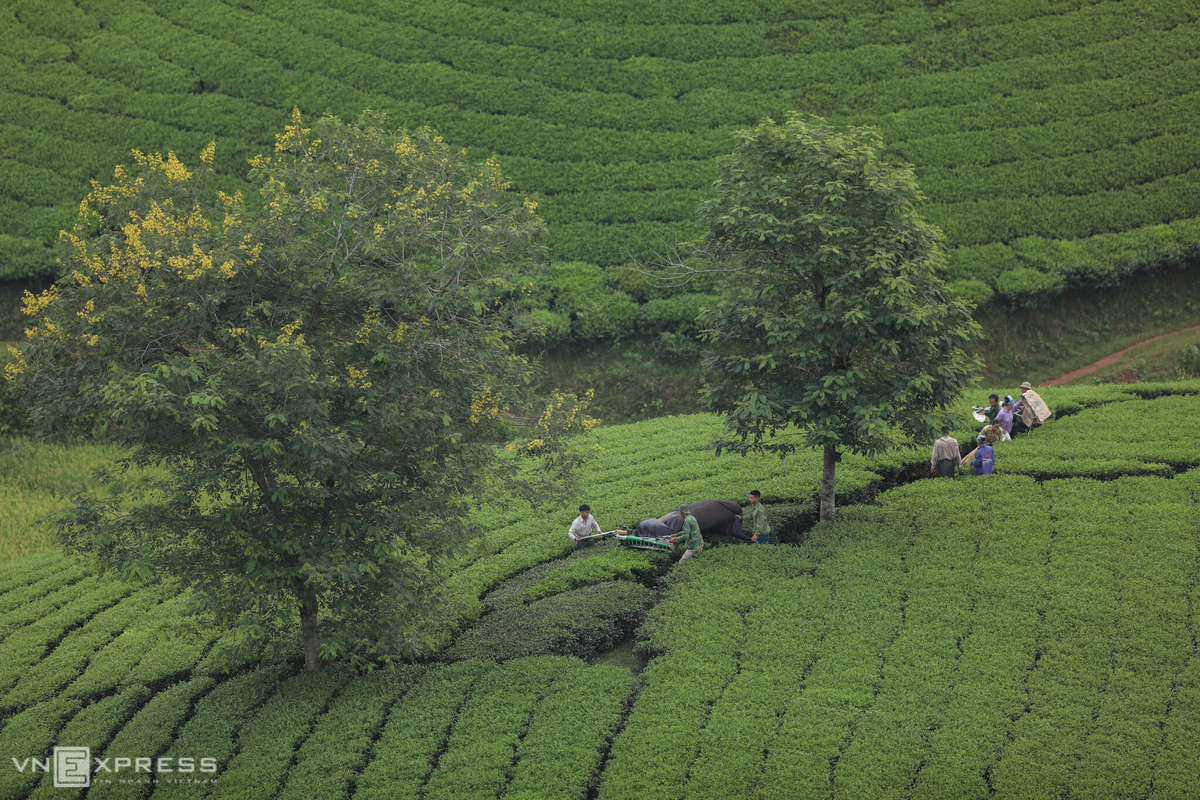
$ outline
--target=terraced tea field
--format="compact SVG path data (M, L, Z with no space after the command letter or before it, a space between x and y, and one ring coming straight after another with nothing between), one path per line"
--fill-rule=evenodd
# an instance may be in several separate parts
M731 131L792 109L826 115L836 124L877 124L892 152L914 163L930 201L926 214L945 229L953 248L948 277L973 298L1054 290L1070 283L1106 285L1128 271L1194 253L1200 240L1200 81L1200 7L1189 0L952 0L936 3L890 0L607 2L303 0L51 0L9 0L0 7L0 277L15 278L54 272L50 243L71 221L89 179L106 176L132 149L174 151L188 161L215 137L224 189L242 188L248 158L270 148L294 105L309 115L331 112L348 119L369 107L411 126L430 124L477 157L497 155L519 191L540 194L555 260L612 267L675 238L696 235L695 204L715 175L715 157L732 149Z
M1181 798L1200 786L1200 657L1195 626L1200 574L1200 475L1194 443L1200 430L1200 382L1047 389L1043 396L1064 415L1030 437L999 446L995 477L908 481L928 469L926 447L871 460L845 457L840 519L807 530L801 546L757 547L721 542L679 567L666 556L599 545L571 552L564 534L569 513L484 509L489 534L462 559L441 615L425 621L427 657L385 672L355 677L337 666L303 675L295 665L235 654L221 631L207 629L185 614L187 600L160 586L134 586L94 575L55 551L0 563L0 797L277 798L494 797ZM779 536L796 541L813 501L818 459L715 458L703 448L718 426L709 417L679 417L599 430L601 451L589 465L587 498L606 527L656 514L677 503L762 489ZM54 746L86 746L110 768L129 757L123 772L96 772L87 791L58 788L24 758L46 759ZM642 659L632 671L603 652L634 631ZM191 771L137 772L136 757Z

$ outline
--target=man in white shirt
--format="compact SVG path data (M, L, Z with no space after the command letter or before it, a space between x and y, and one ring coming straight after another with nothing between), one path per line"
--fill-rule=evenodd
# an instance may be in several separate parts
M569 529L568 536L573 540L578 542L579 540L597 533L602 532L597 520L590 513L590 507L586 504L582 504L579 508L580 515L574 520Z

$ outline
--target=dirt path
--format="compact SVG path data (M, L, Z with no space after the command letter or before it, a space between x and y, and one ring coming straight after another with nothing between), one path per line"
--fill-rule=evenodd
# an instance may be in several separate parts
M1141 346L1165 337L1194 330L1200 329L1200 324L1155 336L1132 345L1093 363L1070 372L1052 380L1044 382L1041 386L1056 386L1093 373L1116 362L1123 355Z

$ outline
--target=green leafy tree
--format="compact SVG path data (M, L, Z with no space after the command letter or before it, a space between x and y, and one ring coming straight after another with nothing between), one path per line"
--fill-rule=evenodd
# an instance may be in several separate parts
M835 514L835 469L843 451L870 454L888 448L898 433L927 436L936 418L976 374L979 366L964 349L982 333L963 302L948 295L938 274L945 261L940 232L918 216L921 197L912 168L884 162L880 135L872 129L832 130L823 120L791 115L783 125L769 120L740 134L737 150L722 159L713 197L702 204L701 215L708 227L706 249L733 278L733 293L702 317L705 363L715 376L705 389L708 408L725 416L733 437L717 446L734 452L765 451L785 455L801 446L823 449L824 472L820 492L821 519Z
M61 525L66 542L130 577L176 578L222 621L239 623L252 641L287 645L299 630L308 669L333 656L367 661L403 652L420 611L433 600L451 553L476 531L467 521L468 503L491 493L545 495L568 471L567 437L592 425L583 403L562 396L541 404L530 391L532 366L514 351L523 334L512 302L521 292L506 279L535 263L542 227L533 201L512 195L494 160L473 166L430 131L388 131L383 119L368 115L350 125L328 117L305 129L297 111L270 155L251 162L263 198L254 207L213 187L211 144L194 174L175 157L135 153L136 168L117 168L113 185L94 184L66 241L65 277L44 295L26 297L30 341L11 366L42 420L68 435L77 421L105 419L127 452L124 466L165 465L153 481L112 476L105 495L82 497ZM511 443L514 418L534 420L527 440Z

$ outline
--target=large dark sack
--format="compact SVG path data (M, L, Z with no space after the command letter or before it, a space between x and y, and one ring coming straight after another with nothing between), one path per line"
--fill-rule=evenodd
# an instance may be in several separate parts
M707 500L687 506L699 525L702 535L730 535L731 527L737 516L741 515L742 509L738 503L728 500ZM659 518L673 533L678 533L682 528L682 516L677 509Z
M672 534L672 530L661 520L656 518L641 521L635 530L635 535L644 538L666 538Z

